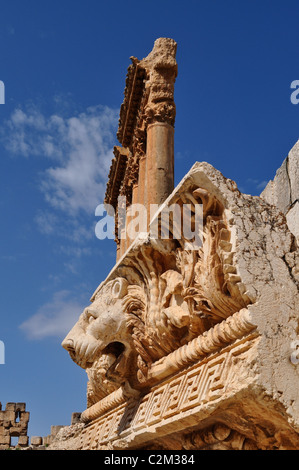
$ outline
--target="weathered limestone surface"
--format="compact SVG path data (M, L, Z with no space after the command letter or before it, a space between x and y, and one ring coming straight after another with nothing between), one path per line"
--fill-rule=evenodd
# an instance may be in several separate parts
M299 140L291 150L279 169L277 171L274 179L270 181L264 190L261 194L262 198L271 204L277 206L286 216L288 225L291 231L299 241Z
M82 440L81 434L84 427L83 423L74 423L69 426L63 426L56 434L52 436L48 446L45 450L73 450L80 449L81 445L81 438Z
M293 176L298 170L295 147L279 175L280 185L289 184L287 194L278 195L275 182L266 189L262 198L242 194L233 181L225 177L208 163L197 161L176 188L172 188L173 129L175 112L173 89L176 75L175 44L173 40L160 38L147 58L140 61L134 58L128 72L125 99L121 109L118 137L123 147L116 147L107 186L106 201L115 207L118 195L128 195L128 209L135 200L144 203L148 211L150 202L158 207L145 232L133 239L116 240L118 248L117 263L93 294L91 301L62 343L72 359L87 372L87 408L81 415L80 427L60 431L65 434L55 447L70 449L170 449L174 450L207 449L299 449L299 350L297 358L299 295L299 254L298 245L284 214L296 209L297 178L287 179L286 167L292 167ZM179 223L187 218L195 238L188 238ZM175 206L178 218L170 211L168 237L163 237L166 228L165 213ZM170 168L170 179L166 181L166 168Z

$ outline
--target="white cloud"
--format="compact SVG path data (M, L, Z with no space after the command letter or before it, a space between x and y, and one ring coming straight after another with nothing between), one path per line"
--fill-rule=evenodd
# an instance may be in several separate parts
M55 214L47 212L48 213L42 212L44 211L39 210L35 218L35 221L41 233L48 235L55 233L59 225L59 218Z
M42 158L44 170L40 173L39 166L36 175L37 186L44 197L46 205L39 204L35 219L36 226L42 234L54 237L60 236L72 244L83 245L95 237L94 228L96 222L95 215L95 210L99 203L103 202L109 169L113 155L113 148L116 142L116 134L119 112L106 106L99 105L88 108L82 112L73 112L74 107L69 98L63 100L60 96L54 103L56 111L47 115L34 105L28 105L22 109L20 107L14 110L0 131L0 139L11 155L28 158ZM80 255L88 255L87 251L80 249Z
M57 211L55 213L50 211L38 210L35 217L35 222L40 232L46 235L55 235L63 238L69 242L78 244L91 240L95 235L94 229L95 221L93 216L94 212L91 213L89 218L85 217L60 217Z
M262 190L264 190L269 181L263 180L264 181L260 181L257 185L257 189Z
M258 190L262 191L265 187L267 185L268 181L264 180L256 179L252 178L248 178L247 181L247 183L254 187Z
M38 340L48 337L54 336L63 338L77 321L81 312L83 311L84 305L71 297L71 293L65 289L54 293L52 300L40 307L35 314L22 323L20 327L29 339Z
M71 216L76 216L81 212L93 213L96 207L102 200L104 195L107 177L113 153L118 116L116 111L108 107L98 105L91 107L82 112L67 118L57 114L46 116L35 107L31 107L25 110L17 109L12 113L2 133L2 139L7 149L13 154L28 157L36 156L49 158L51 163L42 175L40 186L46 200L51 207L58 209Z

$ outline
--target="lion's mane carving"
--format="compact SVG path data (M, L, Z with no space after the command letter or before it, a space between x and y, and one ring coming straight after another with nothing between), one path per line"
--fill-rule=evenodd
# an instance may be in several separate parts
M181 277L178 272L170 270L159 277L152 275L150 292L143 286L135 284L130 285L126 279L119 277L109 282L101 288L92 304L84 310L79 319L62 343L63 347L67 349L72 359L87 372L89 380L88 393L90 404L101 399L121 385L128 383L131 388L138 388L146 378L148 367L155 361L174 349L175 345L180 343L180 339L187 333L188 312L171 301L172 296L177 296L181 282Z

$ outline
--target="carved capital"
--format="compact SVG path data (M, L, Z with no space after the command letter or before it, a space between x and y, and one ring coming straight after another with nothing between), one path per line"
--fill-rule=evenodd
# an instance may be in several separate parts
M174 86L177 74L177 65L175 57L176 53L176 43L172 39L164 38L160 38L155 43L154 49L142 63L147 72L147 76L146 87L148 96L148 100L144 109L144 119L147 125L156 122L165 122L173 126L175 121L176 109L174 101Z
M147 126L156 122L161 122L166 123L174 127L176 114L176 107L174 101L163 101L158 103L151 102L145 107L144 114L144 119Z

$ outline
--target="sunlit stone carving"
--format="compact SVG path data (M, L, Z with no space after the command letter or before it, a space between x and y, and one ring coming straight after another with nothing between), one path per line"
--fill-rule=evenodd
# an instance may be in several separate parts
M72 359L88 373L87 407L81 416L85 426L81 433L80 449L250 449L299 448L299 400L298 389L299 369L290 359L294 342L297 338L299 304L297 267L299 256L297 243L282 212L259 197L242 194L232 180L226 178L208 163L196 162L177 187L173 188L173 130L175 114L173 95L177 68L175 58L176 43L172 40L160 38L147 58L140 61L134 58L128 72L124 102L121 108L118 138L123 147L116 147L107 186L106 202L116 209L118 195L126 196L127 210L135 202L144 204L148 214L151 204L157 204L158 209L147 225L147 231L132 239L117 239L117 263L92 296L91 301L63 342ZM183 219L185 204L190 208L189 220L192 231L196 229L197 208L201 207L200 245L195 245L183 235L177 238L177 219L169 217L169 238L162 238L164 227L163 210L176 204Z

